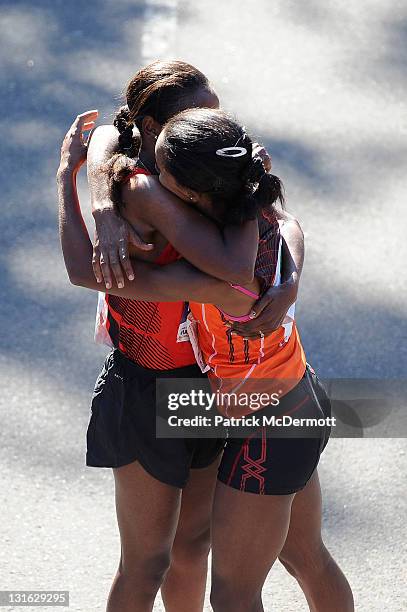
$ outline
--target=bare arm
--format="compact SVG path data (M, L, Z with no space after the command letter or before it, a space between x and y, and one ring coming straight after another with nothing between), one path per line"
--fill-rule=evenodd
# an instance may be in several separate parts
M88 147L87 160L87 174L90 191L92 210L93 215L97 217L101 212L113 210L113 204L110 197L110 190L108 178L102 168L106 163L118 150L118 141L119 133L115 126L111 125L100 125L94 131Z
M255 222L249 222L241 226L230 226L222 230L212 221L164 190L167 195L167 201L163 196L157 200L155 206L150 206L150 222L186 259L202 270L220 279L242 284L252 282L258 242L258 234ZM119 287L124 284L120 263L123 267L130 281L133 277L127 246L134 230L115 210L110 198L110 189L107 175L102 167L118 149L118 132L114 126L105 125L95 129L88 151L88 181L91 194L92 210L96 225L96 237L93 260L95 277L101 281L103 275L107 289L111 287L112 283L111 267ZM146 214L142 204L142 195L138 198L136 189L128 202L134 213L133 219L140 218L141 213ZM136 246L140 246L141 241L136 233Z
M125 205L123 213L131 224L141 219L166 237L171 244L180 252L182 256L198 268L210 275L225 281L243 284L252 282L254 275L254 268L258 247L258 227L257 220L249 221L241 225L231 226L222 229L213 220L202 214L194 207L185 203L166 189L162 187L157 177L141 175L122 186L122 194Z
M252 311L253 321L240 325L236 324L231 327L235 332L245 337L258 337L261 330L266 336L279 327L282 323L291 304L296 302L299 285L299 281L303 266L304 258L304 236L299 223L293 216L285 211L277 211L277 217L284 222L281 227L282 245L282 268L281 285L270 287L260 300L254 304Z
M298 220L292 215L285 211L278 211L277 215L283 222L281 229L281 235L283 238L283 256L282 283L292 283L294 290L294 302L297 295L299 283L304 261L304 235Z
M92 128L98 114L97 110L78 115L65 137L61 149L61 159L57 174L57 179L59 210L59 226L60 238L65 264L71 282L95 290L99 290L99 286L93 274L92 263L92 245L81 212L76 186L76 177L81 166L86 160L87 146L83 139L83 132ZM136 262L136 278L123 289L112 289L113 294L133 299L167 301L193 300L211 302L222 298L222 292L226 296L225 303L230 304L233 291L228 284L206 275L183 260L165 266Z
M96 128L93 133L88 147L87 162L87 175L91 198L92 212L95 222L95 243L93 249L93 267L95 278L100 282L104 281L107 288L112 287L112 270L118 286L124 286L123 270L130 281L134 276L133 269L129 257L128 246L129 242L143 250L151 250L154 246L144 242L122 216L117 213L111 200L108 175L103 168L106 163L118 150L118 141L119 133L114 125L103 125Z
M109 293L131 299L161 301L167 302L189 300L205 303L219 302L223 304L231 304L234 298L233 291L227 284L217 279L213 278L198 270L183 260L164 266L138 261L134 262L135 278L122 289L113 287ZM77 169L73 169L63 164L58 171L57 178L59 209L59 228L60 238L65 264L70 280L73 284L95 290L100 288L93 274L92 261L92 245L82 215L76 188Z

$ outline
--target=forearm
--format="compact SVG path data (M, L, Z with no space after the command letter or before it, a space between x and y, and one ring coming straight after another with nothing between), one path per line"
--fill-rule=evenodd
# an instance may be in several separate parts
M151 208L151 225L167 238L170 243L180 252L182 256L199 269L221 280L243 284L252 282L258 245L258 229L255 221L222 230L216 224L192 207L186 205L164 189L154 191L160 195ZM117 213L111 198L109 177L104 168L105 164L118 150L118 132L114 126L105 125L96 129L89 144L87 157L88 179L93 214L98 228L104 223L103 213ZM135 218L139 218L143 203L133 200Z
M282 283L288 282L292 282L298 285L302 270L304 261L304 235L298 222L293 216L285 214L286 216L281 228L281 234L283 239L282 266Z
M66 268L70 279L73 284L81 284L82 279L91 278L97 286L93 273L92 264L92 256L93 248L81 213L76 186L76 172L67 168L62 168L58 171L57 178L59 208L59 235Z
M152 201L148 208L148 222L167 238L167 239L183 257L205 273L225 281L243 284L252 282L254 274L254 268L258 247L258 225L256 220L247 222L238 226L229 226L223 229L192 206L187 205L165 190L156 190Z
M190 262L199 269L210 275L225 281L240 284L246 284L252 282L254 275L254 269L258 247L258 225L256 220L245 223L239 226L230 226L222 230L213 222L205 216L197 214L183 220L164 223L161 219L157 228L186 260Z
M207 275L196 269L187 262L178 262L164 266L134 261L135 279L122 288L112 287L109 293L131 299L150 301L167 301L172 302L192 299L198 301L211 302L218 294L220 285L224 285L220 281ZM71 282L76 285L100 291L100 286L95 279L92 267L92 245L82 215L76 187L76 172L68 168L63 168L58 171L57 179L59 206L59 228L61 245L67 271Z
M109 178L107 172L103 169L106 163L118 150L118 143L119 131L112 125L103 125L95 129L88 147L87 162L87 174L92 206L92 213L97 214L107 210L111 211L115 208L111 199Z
M298 287L304 259L304 237L300 226L296 219L284 211L276 211L277 217L281 223L282 247L282 259L281 284L269 288L258 302L253 306L253 311L256 315L251 322L240 325L234 325L233 329L242 336L251 337L257 337L260 331L266 335L272 332L282 324L289 308L297 300Z

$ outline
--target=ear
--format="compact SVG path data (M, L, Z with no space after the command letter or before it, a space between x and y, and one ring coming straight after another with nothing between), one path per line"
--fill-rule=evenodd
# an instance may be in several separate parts
M192 204L197 204L199 201L199 194L189 189L187 190L185 190L185 196L188 201Z
M148 138L156 140L162 128L161 124L159 124L152 116L147 115L143 118L141 129L142 138Z
M212 206L212 202L210 197L205 193L200 193L193 191L189 189L187 192L187 196L188 200L192 205L197 206L201 210L211 210Z

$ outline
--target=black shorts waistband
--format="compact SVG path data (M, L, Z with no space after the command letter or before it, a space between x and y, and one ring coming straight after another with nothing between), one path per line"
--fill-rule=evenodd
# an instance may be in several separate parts
M121 366L134 375L137 373L141 374L145 377L158 378L207 378L207 376L201 372L200 368L196 363L189 365L166 370L158 369L146 368L129 359L120 349L114 348L108 356L120 362Z

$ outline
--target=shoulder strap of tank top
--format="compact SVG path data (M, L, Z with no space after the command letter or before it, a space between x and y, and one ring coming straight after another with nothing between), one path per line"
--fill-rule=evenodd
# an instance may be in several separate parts
M259 299L260 295L249 290L239 285L235 284L229 283L231 287L245 294L246 295L255 299Z

